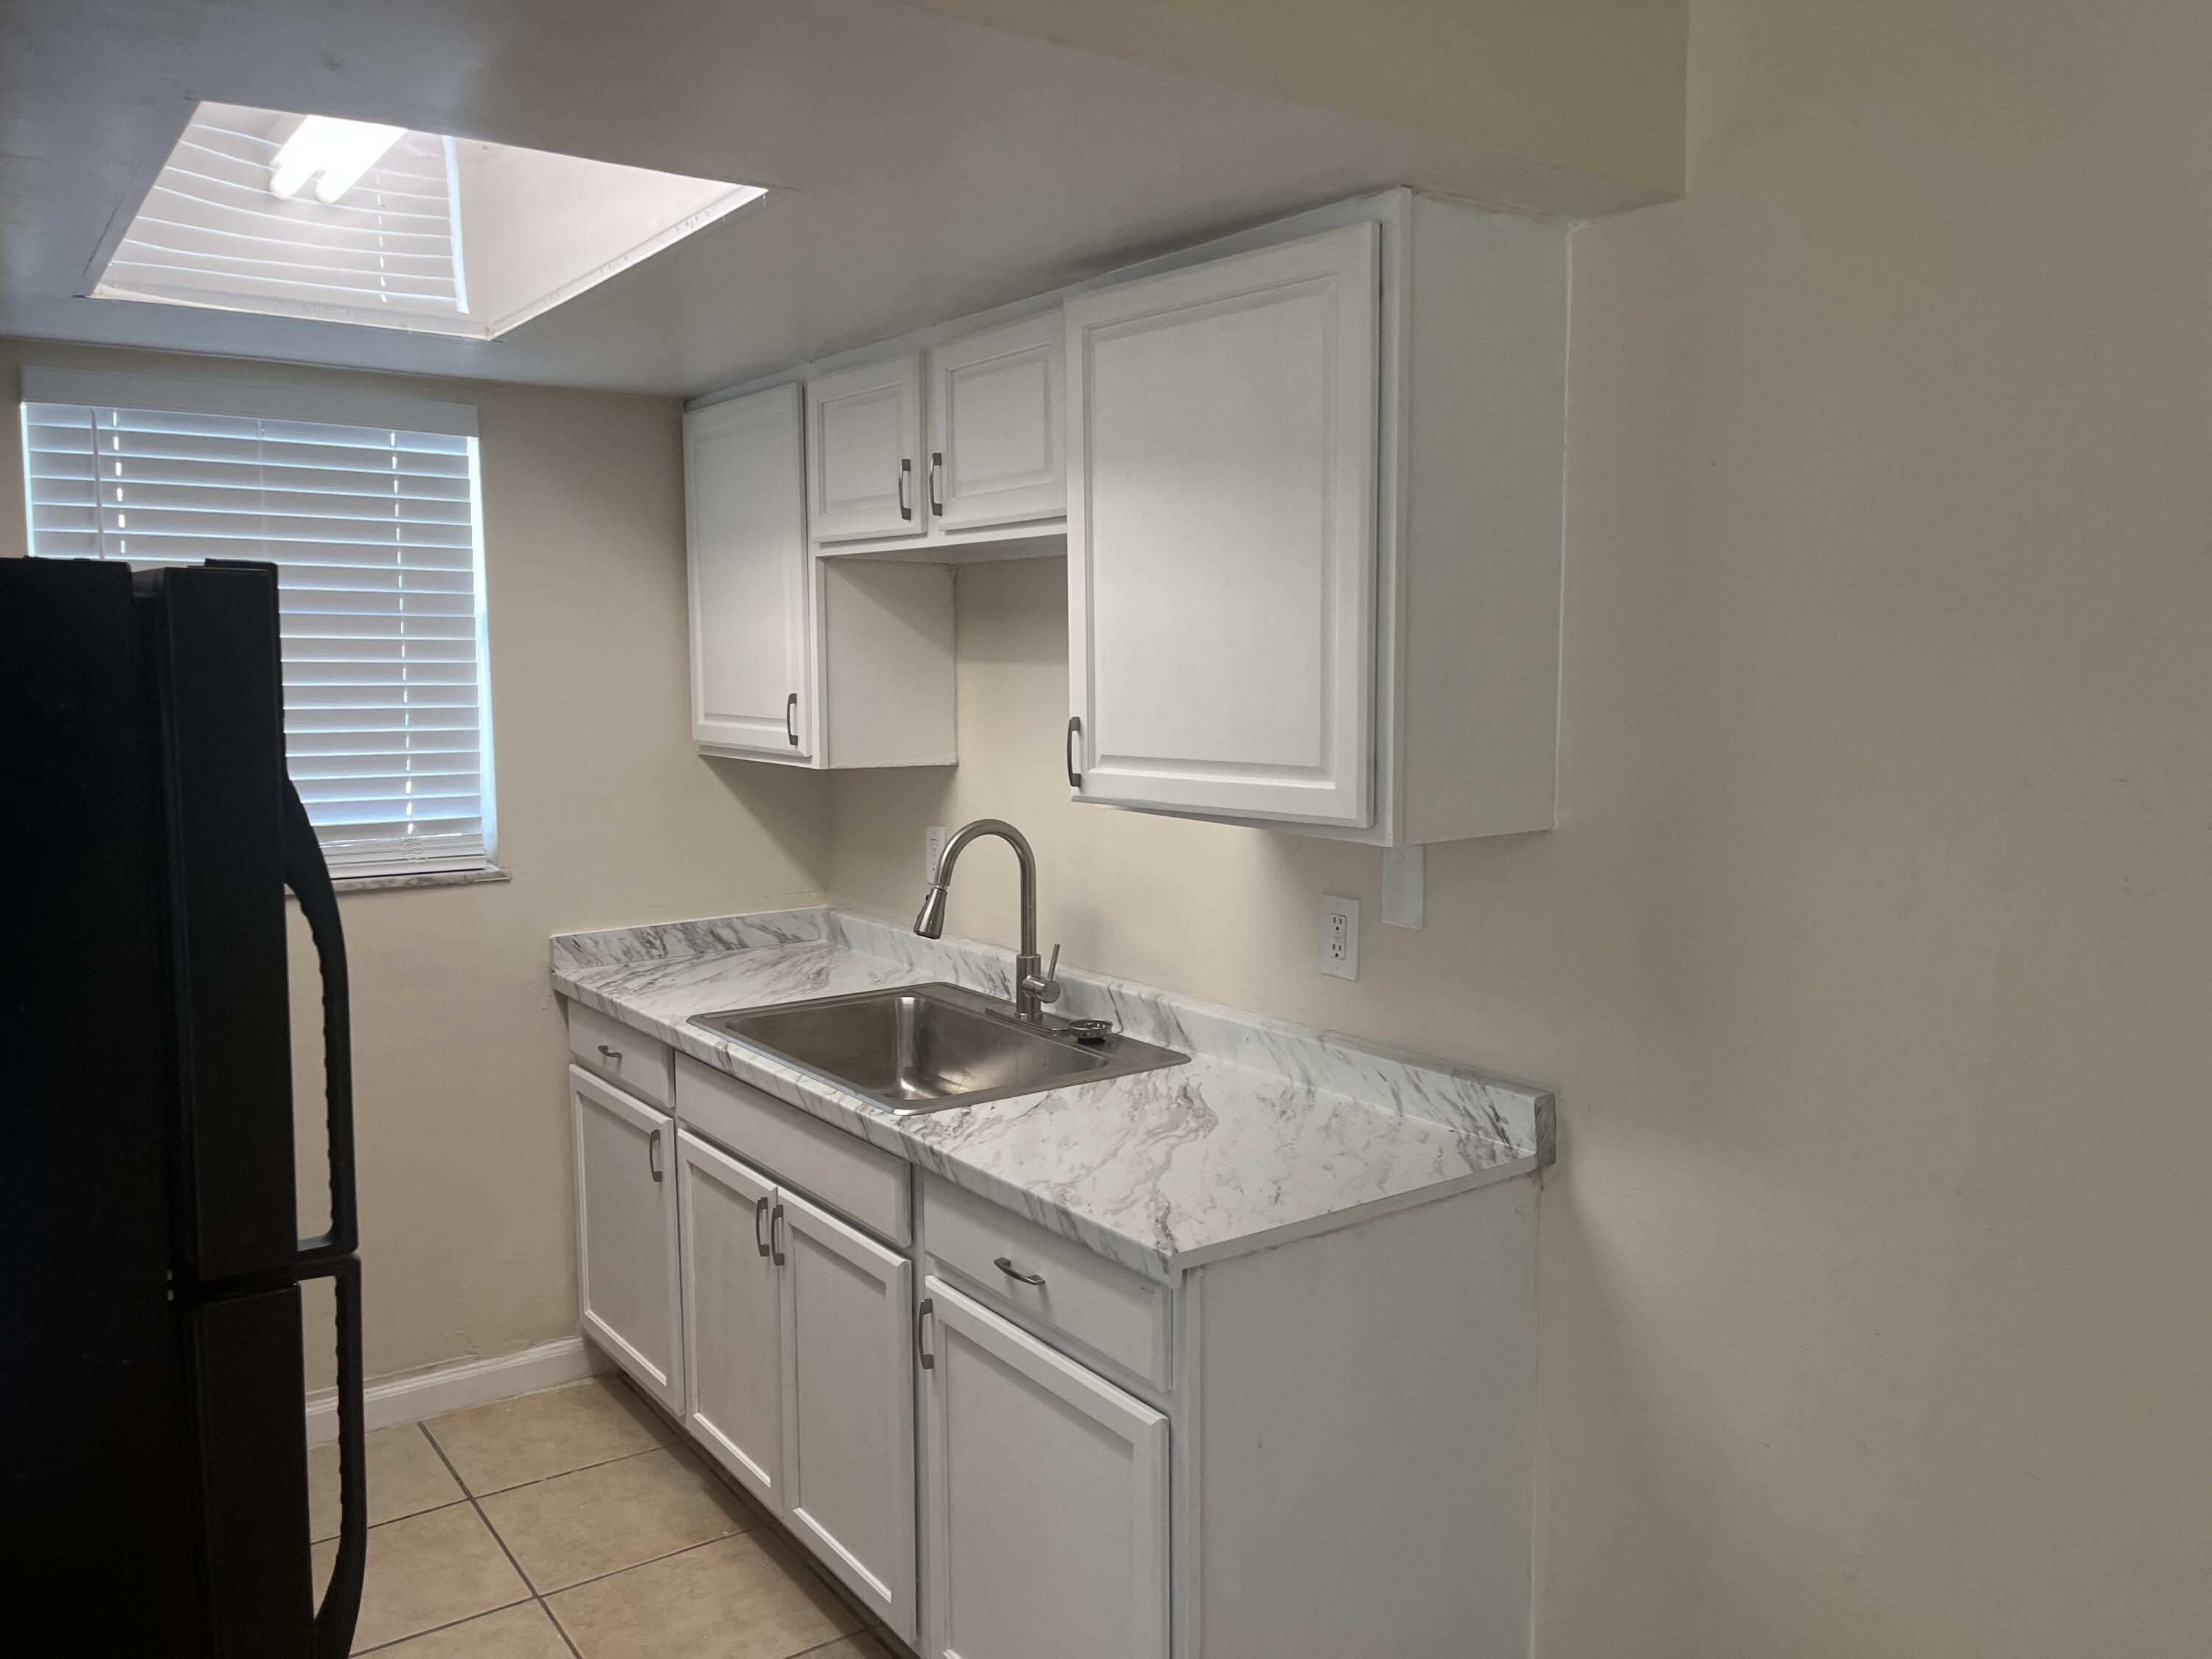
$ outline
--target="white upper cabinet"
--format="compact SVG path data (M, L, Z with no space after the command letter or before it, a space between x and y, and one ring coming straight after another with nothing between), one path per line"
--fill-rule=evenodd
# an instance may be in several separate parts
M696 742L718 750L803 760L811 756L814 715L811 668L813 592L801 497L801 426L799 388L788 385L691 412L684 422L689 565L693 732Z
M1568 266L1567 228L1400 191L1304 216L1066 300L1071 705L1066 766L1076 799L1395 846L1545 829L1555 817Z
M1072 450L1080 459L1070 484L1071 747L1083 799L1120 805L1365 828L1373 819L1373 670L1377 394L1377 229L1368 223L1070 299L1066 311Z
M930 459L927 491L932 533L1061 519L1066 512L1064 361L1060 314L1056 309L980 332L934 349L929 354L928 438Z
M808 375L808 501L812 544L825 558L890 557L950 563L970 558L1060 551L1066 513L1066 396L1060 314L1056 307L963 333L951 325L912 336L860 363Z
M921 353L909 351L861 365L814 376L807 381L808 507L813 537L818 542L922 536L928 528L921 508L923 401Z
M951 764L955 757L951 563L1066 552L1070 629L1066 770L1075 799L1394 847L1534 830L1555 822L1570 228L1401 190L1326 207L1043 297L1012 320L935 325L805 377L798 509L775 480L792 476L786 386L760 428L736 425L752 398L690 416L695 734L709 751L821 767Z
M689 562L692 735L702 753L821 769L951 764L956 757L951 570L940 565L821 560L809 546L807 504L809 441L799 385L787 384L689 411L684 423ZM866 428L863 398L853 405L854 428Z

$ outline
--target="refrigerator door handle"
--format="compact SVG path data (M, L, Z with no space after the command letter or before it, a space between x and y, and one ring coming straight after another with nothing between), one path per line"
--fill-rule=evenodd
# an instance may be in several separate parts
M324 1599L315 1615L312 1659L342 1659L349 1652L357 1621L368 1549L364 1382L349 1042L349 998L343 942L334 887L305 806L288 778L284 790L281 843L283 880L297 898L312 936L321 979L331 1223L326 1233L301 1241L295 1267L299 1278L331 1277L336 1291L338 1433L341 1502L339 1546Z
M331 1220L326 1233L301 1242L298 1269L307 1273L319 1261L351 1255L358 1247L349 1037L349 994L343 940L334 888L311 823L295 789L287 779L284 792L282 851L283 881L296 896L311 933L320 974Z
M345 1659L352 1649L362 1593L368 1531L366 1473L364 1368L362 1329L360 1266L357 1257L349 1256L329 1266L336 1292L337 1342L337 1406L340 1459L341 1515L338 1547L322 1602L315 1614L310 1659Z

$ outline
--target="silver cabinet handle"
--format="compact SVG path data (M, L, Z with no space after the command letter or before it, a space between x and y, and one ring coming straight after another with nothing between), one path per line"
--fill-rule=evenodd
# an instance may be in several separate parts
M1067 723L1065 758L1067 779L1071 787L1080 788L1082 782L1082 774L1078 764L1080 750L1081 718L1073 715Z
M785 1206L779 1200L775 1205L770 1215L769 1236L771 1243L771 1254L774 1263L778 1266L785 1265L787 1258L781 1242L781 1231L784 1227Z
M923 1297L918 1305L915 1318L915 1343L919 1364L924 1370L935 1369L936 1358L927 1340L925 1323L933 1320L934 1314L934 1298Z
M648 1161L653 1180L658 1184L665 1178L660 1159L661 1130L657 1127L651 1132L648 1142Z
M1046 1282L1044 1275L1025 1272L1017 1268L1007 1256L1002 1255L994 1259L994 1266L1009 1277L1020 1282L1036 1287L1042 1287Z
M793 746L798 746L799 741L795 721L798 695L795 691L787 694L786 710L786 724L787 742Z
M908 496L908 489L912 467L911 459L902 458L900 462L897 481L897 496L900 514L902 520L910 522L914 516Z
M931 507L934 515L940 518L945 514L941 491L941 480L943 459L941 452L933 452L931 458L929 488Z
M767 1220L771 1200L764 1194L757 1200L755 1220L756 1241L758 1255L764 1258L771 1255L771 1244L764 1235L763 1223Z
M604 1043L597 1044L597 1051L604 1059L618 1065L623 1057L621 1051Z

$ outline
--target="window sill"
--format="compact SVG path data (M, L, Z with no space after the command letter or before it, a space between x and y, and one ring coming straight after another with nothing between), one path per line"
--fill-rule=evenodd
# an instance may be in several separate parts
M506 869L493 865L476 869L333 878L332 885L338 894L392 890L467 885L508 882L512 878Z

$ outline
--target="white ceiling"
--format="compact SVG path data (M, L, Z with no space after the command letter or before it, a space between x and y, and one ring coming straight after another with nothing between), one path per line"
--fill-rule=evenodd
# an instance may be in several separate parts
M222 353L298 362L690 395L894 333L1035 294L1217 231L1381 185L1405 183L1574 216L1607 211L1641 199L1623 188L945 19L890 0L0 0L0 334ZM78 297L201 99L349 117L772 188L769 198L493 343Z

